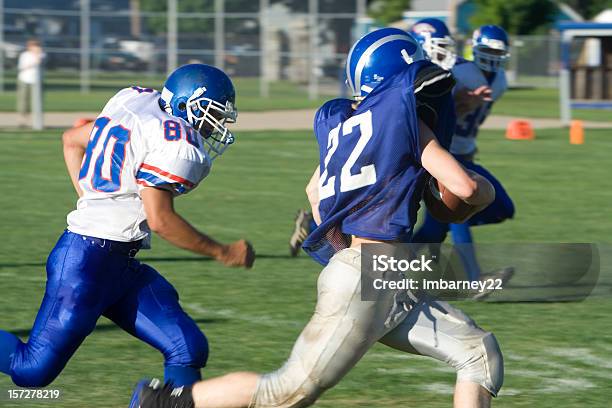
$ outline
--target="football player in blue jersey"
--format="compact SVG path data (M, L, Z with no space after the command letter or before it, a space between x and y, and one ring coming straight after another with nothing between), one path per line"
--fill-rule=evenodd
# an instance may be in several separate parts
M318 225L304 243L304 249L316 260L325 266L318 279L318 294L315 312L296 342L286 363L276 371L262 375L250 372L239 372L197 383L192 387L160 387L158 382L141 383L140 404L142 408L196 407L207 408L233 407L274 408L306 407L312 405L323 392L337 384L376 341L409 353L426 355L449 364L457 373L454 401L456 408L489 407L492 395L497 395L503 380L503 358L494 335L480 328L467 315L445 302L422 298L416 301L404 290L377 291L374 299L365 302L361 296L361 245L367 243L391 243L412 232L428 172L471 207L474 214L494 201L494 188L485 178L465 170L444 147L450 140L455 119L451 92L454 82L450 73L425 60L420 46L411 35L399 29L385 28L368 34L358 41L350 51L346 66L348 82L355 99L335 99L324 104L316 114L314 128L319 147L320 161L306 189Z
M414 24L411 31L427 51L431 60L446 69L451 69L457 83L454 90L457 120L450 151L464 167L477 173L488 179L495 186L496 198L492 204L465 223L459 224L448 224L439 222L427 211L423 225L415 234L412 240L416 243L438 243L444 241L449 230L458 253L470 280L478 280L484 278L499 278L505 283L510 279L514 271L513 267L506 267L483 276L473 247L470 226L498 223L514 216L514 204L500 182L482 166L474 162L474 157L477 151L476 138L479 128L490 112L493 103L501 97L507 88L505 73L503 67L509 57L509 43L507 33L499 26L485 25L475 31L473 37L473 61L447 56L450 47L441 47L446 44L453 44L447 27L442 21L435 19L423 19ZM492 290L484 290L475 294L474 299L483 299L490 294ZM440 64L440 61L454 61L453 65Z
M162 92L133 86L123 89L111 98L95 121L64 132L63 149L67 169L79 197L76 208L68 217L68 226L47 259L47 282L44 297L27 342L8 332L0 330L0 372L11 377L16 385L24 387L44 387L56 378L85 339L94 329L99 318L104 315L126 331L160 351L164 356L165 380L178 386L191 384L201 378L200 371L209 357L207 340L195 322L182 308L175 288L154 268L138 261L135 256L148 240L152 230L175 246L213 257L225 265L250 267L254 260L254 253L249 243L243 240L227 245L218 242L196 229L174 210L174 198L195 188L209 173L213 159L224 151L234 140L226 125L236 119L234 86L228 76L219 69L204 64L190 64L177 69L168 77Z
M419 42L430 60L446 70L450 70L455 63L456 58L455 43L446 25L440 20L433 18L427 18L418 21L411 29L411 33ZM311 212L304 209L299 209L294 220L294 228L289 240L290 253L294 257L298 255L302 245L307 236L316 228L316 223Z

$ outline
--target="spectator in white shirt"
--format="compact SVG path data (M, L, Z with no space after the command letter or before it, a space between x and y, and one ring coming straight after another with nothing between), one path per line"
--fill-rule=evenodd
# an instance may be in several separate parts
M21 117L21 121L20 125L26 125L27 117L27 113L32 112L33 98L37 98L42 104L42 62L45 55L38 40L29 40L26 45L26 49L19 55L18 63L17 92L17 110Z

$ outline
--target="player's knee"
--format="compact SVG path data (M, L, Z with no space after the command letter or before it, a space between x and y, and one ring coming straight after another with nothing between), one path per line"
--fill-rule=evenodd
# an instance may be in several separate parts
M45 387L52 383L61 371L61 368L50 366L39 361L34 361L29 364L20 366L14 368L11 376L13 381L17 386L30 388L35 387Z
M203 367L206 365L209 353L209 347L207 339L202 332L201 336L197 336L195 340L189 344L189 354L191 361L191 365L198 367Z
M502 220L510 219L514 217L515 209L514 204L512 200L505 191L498 191L497 194L498 196L496 200L497 204L497 213L498 217Z
M502 387L504 376L504 368L503 357L498 343L494 335L488 332L483 332L483 335L466 343L467 349L457 368L459 380L467 380L479 384L490 392L495 397Z
M62 370L67 362L70 354L68 353L56 353L48 344L35 346L25 343L20 343L13 355L12 360L10 373L13 381L17 386L24 387L44 387L52 383Z
M505 219L510 219L514 217L515 212L515 208L513 203L511 199L509 197L507 201L505 204Z
M207 339L203 333L198 329L196 330L192 330L183 337L183 341L172 345L171 349L165 351L164 353L166 357L166 365L181 365L201 368L205 366L209 355L209 348Z

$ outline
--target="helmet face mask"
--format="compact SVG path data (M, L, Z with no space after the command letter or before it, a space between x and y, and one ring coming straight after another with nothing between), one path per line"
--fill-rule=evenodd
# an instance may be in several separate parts
M479 67L485 71L490 72L495 72L499 71L499 69L504 67L509 57L509 53L505 52L500 53L499 50L493 49L486 47L476 47L473 49L474 61Z
M431 61L446 70L450 70L455 65L456 59L456 54L455 41L451 38L435 38L429 37L423 45L423 49L426 53Z
M456 44L446 24L441 20L434 18L424 18L414 23L409 32L418 40L431 62L436 64L446 70L450 70L454 65L456 61Z
M228 101L225 105L206 97L202 96L205 92L205 88L199 88L186 103L187 121L202 135L207 147L209 155L212 160L221 155L235 140L234 136L225 125L236 122L237 112L232 103Z
M479 68L487 72L495 72L504 67L510 56L509 49L509 44L508 37L505 31L500 27L492 25L487 25L481 27L475 31L472 37L474 61Z
M169 76L164 85L159 102L161 108L171 115L185 120L197 131L202 135L209 158L213 160L224 152L235 140L233 135L225 125L235 123L237 118L237 111L235 107L235 90L229 77L222 71L212 66L201 64L188 64L177 69Z

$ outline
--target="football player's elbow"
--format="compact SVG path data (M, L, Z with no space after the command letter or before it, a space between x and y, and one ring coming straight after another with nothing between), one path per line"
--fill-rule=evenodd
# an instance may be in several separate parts
M312 205L318 204L319 201L317 191L312 191L307 189L306 192L309 203Z
M306 190L306 194L309 202L311 205L318 205L319 201L318 190L318 186L307 186Z
M64 150L84 150L87 144L86 141L79 142L79 134L73 129L67 129L62 135L62 142Z
M62 142L64 149L72 147L72 133L70 129L67 130L62 133Z
M163 214L158 214L147 218L147 222L150 229L155 233L161 236L163 236L167 234L170 227L171 223L168 218L168 217Z

